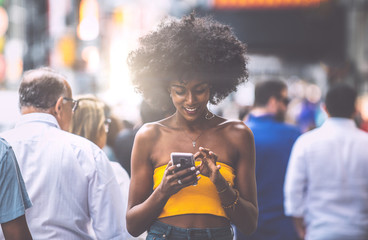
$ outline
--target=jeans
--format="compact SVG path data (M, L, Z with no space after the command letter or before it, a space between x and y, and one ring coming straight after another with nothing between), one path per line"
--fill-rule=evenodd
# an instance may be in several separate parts
M231 226L220 228L208 228L204 229L194 228L181 228L166 224L159 221L155 221L151 226L148 233L146 240L233 240L234 235L233 230Z

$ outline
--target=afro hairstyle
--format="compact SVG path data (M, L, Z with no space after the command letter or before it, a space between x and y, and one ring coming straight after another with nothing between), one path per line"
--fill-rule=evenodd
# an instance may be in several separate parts
M127 60L131 75L133 84L136 90L141 93L148 103L152 105L169 108L172 103L168 90L171 80L185 81L194 78L200 79L208 82L210 86L210 103L217 104L231 93L236 90L238 85L246 81L248 77L246 51L246 45L239 40L234 34L230 26L222 24L214 20L210 17L198 17L193 13L180 19L169 17L165 18L158 26L157 29L144 36L139 39L140 47L129 54Z

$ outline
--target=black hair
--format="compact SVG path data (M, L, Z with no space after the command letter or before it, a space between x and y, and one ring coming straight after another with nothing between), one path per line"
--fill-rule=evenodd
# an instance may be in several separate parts
M286 90L287 86L283 81L276 79L270 79L272 80L262 81L257 83L255 87L255 93L254 106L257 107L262 107L266 106L268 102L271 97L274 97L278 99L281 98L281 93L285 88Z
M180 19L171 18L167 18L161 22L156 30L140 38L140 47L129 54L128 59L128 65L130 69L133 84L136 88L151 105L162 106L168 107L172 103L168 91L170 80L187 80L190 78L198 78L208 82L210 86L210 97L209 101L213 104L217 104L232 92L236 90L238 85L246 81L248 77L248 73L246 67L247 62L246 53L246 45L236 38L230 26L222 24L209 17L197 17L193 13Z
M45 66L40 68L27 71L23 74L23 78L19 90L19 101L20 107L27 107L32 106L36 108L45 110L55 105L59 97L66 94L68 91L64 82L65 77L60 74L54 70Z
M332 85L328 91L326 96L325 103L327 110L332 117L351 118L356 110L355 106L357 97L357 93L354 88L345 83L339 83Z

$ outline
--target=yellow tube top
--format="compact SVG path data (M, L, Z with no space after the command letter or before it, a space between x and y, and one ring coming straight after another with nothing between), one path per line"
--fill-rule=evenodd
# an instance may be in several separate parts
M167 202L158 218L162 218L170 216L180 215L187 214L209 214L223 217L228 218L224 210L221 205L220 199L217 192L215 185L211 182L209 178L204 176L200 174L201 178L198 182L197 186L190 186L182 189L177 193L171 196ZM217 162L217 164L221 165L220 172L225 179L233 186L235 177L233 168L223 163ZM154 189L156 189L161 182L163 177L164 172L167 165L163 165L155 169L153 178L154 182ZM200 164L199 160L196 165Z

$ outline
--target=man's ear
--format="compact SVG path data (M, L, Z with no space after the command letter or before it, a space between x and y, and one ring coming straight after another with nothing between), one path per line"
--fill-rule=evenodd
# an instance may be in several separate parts
M61 112L63 108L63 97L59 97L59 99L57 101L53 110L54 110L55 117L59 115L60 115Z
M330 115L326 106L324 102L323 104L322 102L321 107L323 110L327 115L328 116L330 117Z
M267 104L268 105L273 105L277 104L277 100L278 101L276 97L275 96L271 96L268 101Z
M278 108L277 106L278 102L277 98L273 96L271 96L268 101L266 105L267 110L271 113L276 113Z

